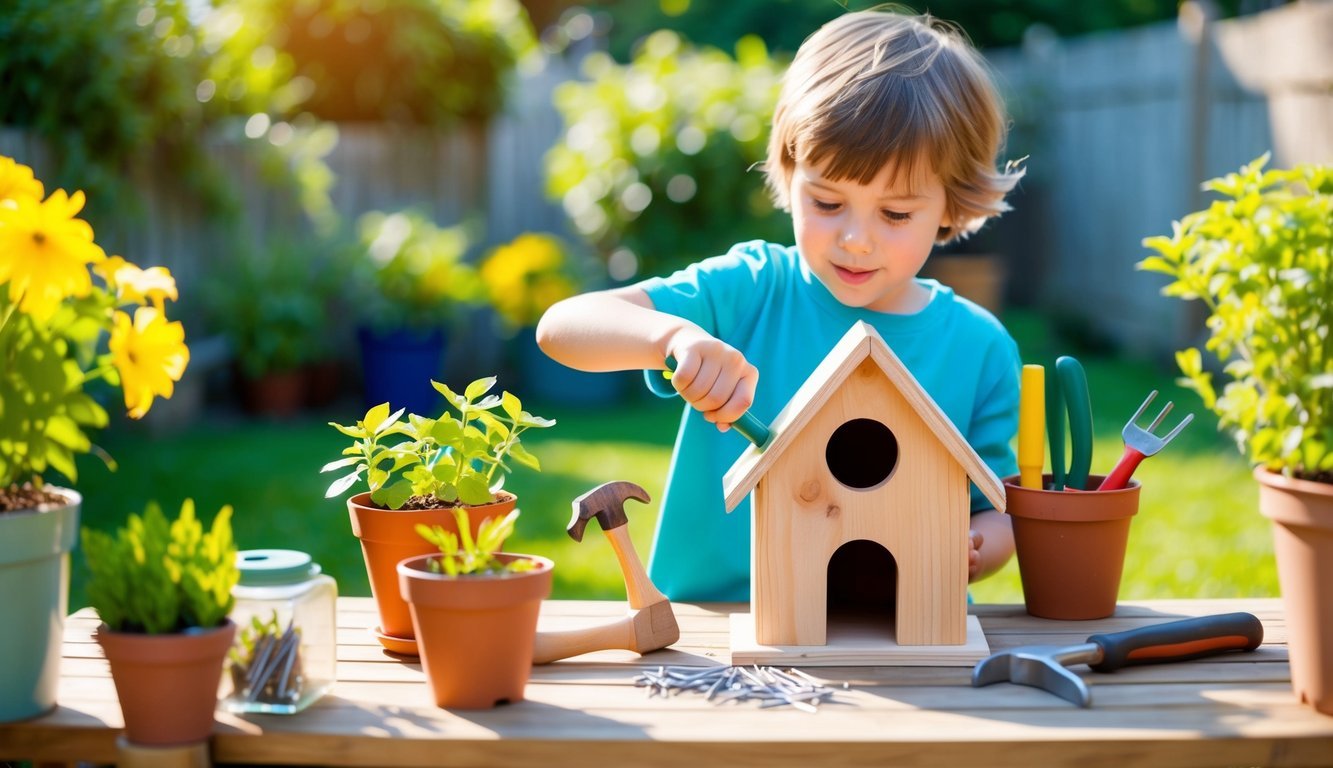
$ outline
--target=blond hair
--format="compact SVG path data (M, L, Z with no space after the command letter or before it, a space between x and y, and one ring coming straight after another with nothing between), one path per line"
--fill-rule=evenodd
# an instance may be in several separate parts
M774 202L785 211L790 209L789 189L797 162L820 167L827 178L868 184L890 163L894 174L914 187L923 163L939 177L946 191L946 219L951 226L942 227L937 239L943 243L975 232L987 219L1009 209L1004 198L1024 172L1011 166L999 172L994 164L1007 132L1005 111L982 58L956 27L927 15L911 16L882 9L845 14L823 26L803 43L785 76L774 116L767 158L763 166Z

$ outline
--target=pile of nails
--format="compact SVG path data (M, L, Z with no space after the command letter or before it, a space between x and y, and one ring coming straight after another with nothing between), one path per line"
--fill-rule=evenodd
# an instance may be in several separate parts
M717 704L728 701L759 701L761 708L789 705L806 712L816 713L818 704L831 699L835 692L799 669L792 668L784 671L774 667L761 667L757 666L743 666L698 668L681 666L660 666L655 670L644 671L635 681L636 686L647 687L649 696L668 696L686 691L703 692L707 700Z

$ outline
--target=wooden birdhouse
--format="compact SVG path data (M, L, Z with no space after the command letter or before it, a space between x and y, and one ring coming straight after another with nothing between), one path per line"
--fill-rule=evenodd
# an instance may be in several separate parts
M977 620L966 612L971 480L999 511L1005 509L1004 487L873 328L860 321L836 345L771 424L772 437L763 450L751 446L729 470L723 483L728 512L752 491L751 613L732 616L733 664L767 663L798 658L802 664L972 664L990 652ZM887 552L885 569L869 577L896 580L892 616L841 631L830 630L827 587L830 563L842 547L872 542Z

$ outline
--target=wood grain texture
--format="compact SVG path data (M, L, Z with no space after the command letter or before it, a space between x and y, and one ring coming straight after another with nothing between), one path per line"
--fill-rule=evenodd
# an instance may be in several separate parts
M991 653L978 619L973 616L966 617L966 642L956 645L900 645L894 640L892 624L887 621L860 621L828 624L825 643L818 645L768 645L757 642L754 632L755 623L752 614L736 613L731 616L730 657L732 665L774 665L808 667L836 666L931 667L972 667Z
M863 766L1148 766L1322 766L1333 756L1333 720L1299 704L1291 692L1281 605L1277 599L1125 602L1108 620L1063 622L1028 617L1020 605L972 605L994 651L1035 643L1074 643L1094 634L1184 618L1246 609L1264 621L1266 643L1255 653L1099 674L1075 667L1093 689L1095 706L1085 711L1034 688L1001 684L973 690L966 667L820 667L808 672L836 690L835 698L814 714L747 703L716 706L693 694L651 698L633 682L640 671L666 664L702 667L727 664L730 614L746 606L675 604L682 639L670 648L640 657L626 651L604 651L535 668L524 702L483 712L453 712L434 707L419 663L399 660L381 650L370 631L377 617L369 598L339 598L339 680L332 693L296 717L218 714L211 759L220 764L372 766L583 766L594 760L608 765ZM86 609L67 620L58 709L44 718L0 726L0 760L114 763L122 720L105 662L88 636L97 619ZM543 606L542 627L567 627L624 616L623 601L550 601Z

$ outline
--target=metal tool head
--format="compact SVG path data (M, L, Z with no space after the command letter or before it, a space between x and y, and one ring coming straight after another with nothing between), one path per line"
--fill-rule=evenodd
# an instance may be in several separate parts
M624 507L626 500L633 499L646 503L651 501L650 497L644 489L634 483L626 481L613 481L601 485L577 497L572 503L572 516L567 528L567 532L573 540L581 542L586 525L590 519L596 518L604 531L608 531L628 523Z
M1189 414L1169 432L1164 436L1158 436L1154 432L1174 407L1174 402L1168 402L1146 429L1138 426L1137 422L1158 394L1157 390L1152 390L1122 430L1122 438L1127 446L1133 448L1146 457L1155 455L1181 432L1193 420L1193 413Z
M994 654L979 662L973 670L972 687L979 687L998 682L1007 682L1035 687L1054 694L1080 707L1088 707L1091 703L1091 694L1085 682L1062 664L1059 659L1069 654L1070 648L1054 646L1026 646Z

